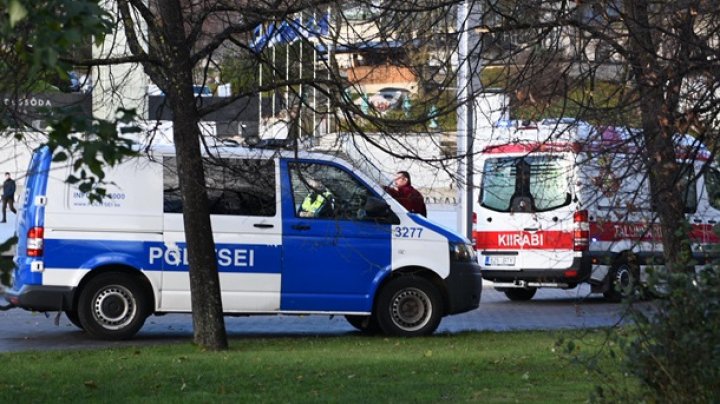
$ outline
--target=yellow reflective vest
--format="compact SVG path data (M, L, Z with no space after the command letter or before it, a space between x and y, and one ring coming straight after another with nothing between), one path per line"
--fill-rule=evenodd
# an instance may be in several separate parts
M316 193L313 192L307 195L303 202L301 206L302 211L311 213L315 217L331 196L331 192L327 191L322 194Z

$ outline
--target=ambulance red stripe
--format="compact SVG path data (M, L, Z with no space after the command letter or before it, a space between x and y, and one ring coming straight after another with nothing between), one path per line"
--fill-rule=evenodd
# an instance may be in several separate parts
M551 250L573 250L573 232L553 231L538 231L534 232L522 231L475 231L474 235L477 250L517 250L528 249ZM660 226L656 224L648 231L648 225L643 223L605 222L601 223L593 222L590 226L590 236L593 241L603 241L608 242L624 240L641 241L652 241L661 242ZM696 242L712 244L720 243L720 238L715 232L711 224L692 225L691 238Z
M490 250L510 250L533 249L551 250L564 249L573 250L573 232L551 231L538 231L534 232L522 231L491 231L487 232L475 232L476 248L479 250L489 249Z

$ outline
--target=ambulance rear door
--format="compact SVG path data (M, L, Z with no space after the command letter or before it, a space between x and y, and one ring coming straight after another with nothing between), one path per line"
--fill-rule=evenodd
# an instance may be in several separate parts
M481 189L477 211L477 249L480 254L479 261L484 268L495 270L520 271L527 269L564 269L572 266L574 256L573 245L573 216L575 208L571 186L572 170L571 153L550 154L540 153L514 155L492 154L483 159Z

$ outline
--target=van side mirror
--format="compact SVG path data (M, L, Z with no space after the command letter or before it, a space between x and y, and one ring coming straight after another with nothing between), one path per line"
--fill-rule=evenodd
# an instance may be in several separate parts
M365 211L366 217L385 223L399 224L399 219L390 208L390 207L383 199L371 196L368 196L365 205Z

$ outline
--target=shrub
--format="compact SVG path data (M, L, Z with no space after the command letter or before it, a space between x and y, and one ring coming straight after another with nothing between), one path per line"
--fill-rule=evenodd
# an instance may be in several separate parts
M590 400L596 402L646 402L703 403L716 402L720 396L720 314L720 270L717 266L709 267L697 274L692 272L650 273L649 286L662 285L661 296L650 302L641 302L634 298L624 302L629 322L628 327L618 327L608 330L605 353L620 368L620 372L612 376L600 369L608 367L598 366L598 356L590 357L581 352L574 341L559 341L573 360L578 361L589 371L596 375L598 384Z
M665 287L666 294L655 301L650 310L637 307L631 310L637 332L625 347L627 369L640 380L643 392L652 401L708 403L717 400L720 395L720 323L720 273L717 267L709 267L698 274L684 273L657 274L658 279Z

